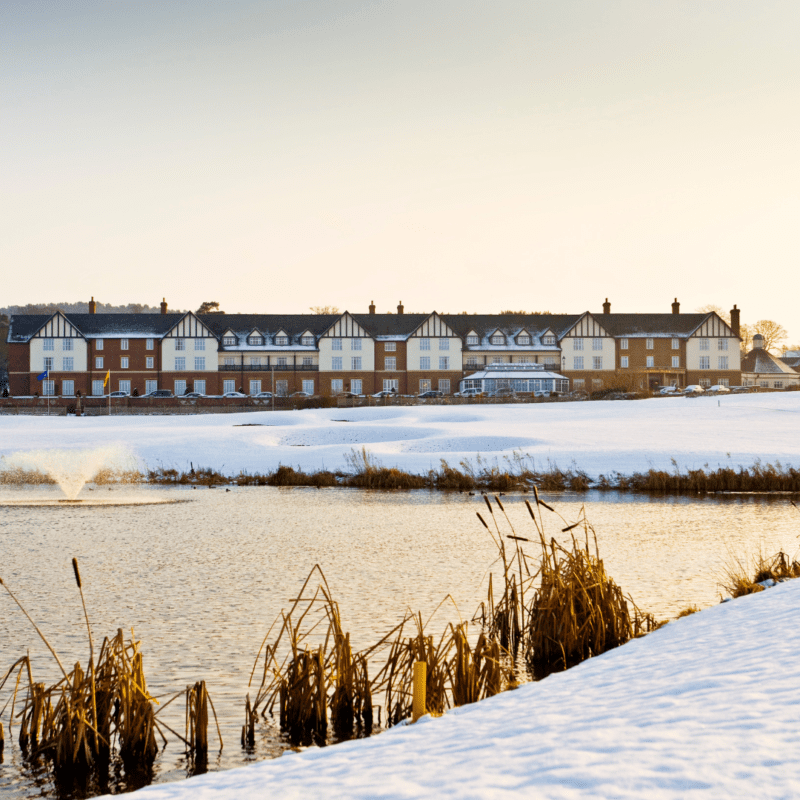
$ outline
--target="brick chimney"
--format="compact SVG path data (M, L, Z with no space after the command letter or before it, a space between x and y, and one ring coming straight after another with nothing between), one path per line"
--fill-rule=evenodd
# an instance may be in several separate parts
M401 300L397 307L397 313L399 314L403 314L404 312L404 307L402 303L402 301Z
M370 304L369 307L369 314L373 316L376 312L376 307L373 300Z
M93 297L93 295L89 302L88 307L89 310L88 313L93 315L96 314L96 305L97 305Z
M676 297L671 307L672 309L672 314L676 315L680 313L680 304L677 300L677 298Z
M165 300L165 298L162 298L162 301L160 305L161 314L165 316L168 312L168 306Z
M605 301L603 304L603 314L610 314L611 310L611 305L607 297Z
M733 307L730 311L730 326L733 332L737 337L740 336L740 311L735 303Z

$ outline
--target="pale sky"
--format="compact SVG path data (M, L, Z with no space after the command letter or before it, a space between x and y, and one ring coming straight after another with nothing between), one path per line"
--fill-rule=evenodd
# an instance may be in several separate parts
M365 313L371 300L384 312L403 301L408 311L599 311L606 295L617 312L668 312L676 295L687 312L709 303L742 308L742 322L775 318L799 341L798 283L800 196L798 0L622 0L362 1L282 0L2 0L0 11L1 306L45 301L168 302L174 307L196 308L202 300L218 300L226 312L301 313L318 304Z

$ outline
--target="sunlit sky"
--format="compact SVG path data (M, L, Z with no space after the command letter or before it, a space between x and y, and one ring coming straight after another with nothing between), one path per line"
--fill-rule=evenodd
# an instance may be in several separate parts
M371 300L384 312L403 301L407 311L599 311L607 295L615 312L668 312L676 295L687 312L706 304L741 307L743 323L775 318L799 341L800 102L799 3L764 0L587 0L397 1L247 0L4 0L0 6L1 89L0 305L89 299L156 304L164 296L173 307L196 308L202 300L216 300L229 312L301 313L318 304L365 313Z

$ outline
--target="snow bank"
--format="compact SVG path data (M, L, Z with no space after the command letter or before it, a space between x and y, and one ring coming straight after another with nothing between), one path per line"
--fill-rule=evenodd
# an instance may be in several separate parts
M188 468L190 462L234 475L241 470L268 472L282 463L307 470L344 468L346 454L353 448L366 447L386 465L420 473L439 466L441 457L456 465L463 458L474 461L478 456L492 463L521 453L532 458L534 468L577 466L593 476L614 471L625 474L655 468L671 469L673 457L681 468L751 466L757 459L797 463L800 459L800 392L695 398L657 398L639 401L501 405L429 406L311 410L187 416L46 417L0 416L0 455L28 449L90 447L116 443L126 446L148 466Z
M220 798L387 798L612 798L786 798L800 795L797 722L800 711L800 660L800 627L796 623L800 586L798 579L673 622L656 632L543 681L408 727L396 728L369 739L295 753L239 769L192 778L183 782L141 789L143 800L210 800Z

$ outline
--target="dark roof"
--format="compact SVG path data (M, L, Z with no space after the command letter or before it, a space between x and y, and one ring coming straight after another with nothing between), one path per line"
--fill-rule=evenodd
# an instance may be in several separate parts
M742 360L741 369L742 373L771 374L789 374L794 370L788 365L781 362L783 361L762 348L755 348L748 353Z
M581 314L567 315L534 315L500 314L484 315L480 314L468 315L441 315L446 323L462 337L466 336L470 330L475 330L478 335L484 336L498 329L502 331L508 336L514 335L524 328L532 334L536 335L541 334L550 329L560 338L580 319Z
M353 319L373 336L408 336L412 333L427 319L432 315L428 314L407 314L352 314Z
M65 318L86 336L98 336L129 333L134 334L150 334L156 337L162 336L183 317L185 313L151 314L64 314ZM55 314L43 315L12 315L8 338L9 342L26 342Z
M325 315L304 314L300 315L282 314L275 315L263 314L231 314L221 313L197 315L199 319L214 333L219 337L228 329L241 336L249 334L252 330L256 329L267 335L276 333L280 330L285 331L291 337L298 336L308 329L317 336L322 334L339 318L339 314Z
M797 371L800 371L800 356L787 356L785 355L779 359L787 365L791 367Z
M687 336L700 326L710 315L709 313L677 314L651 314L645 313L613 314L593 314L594 319L613 336Z

